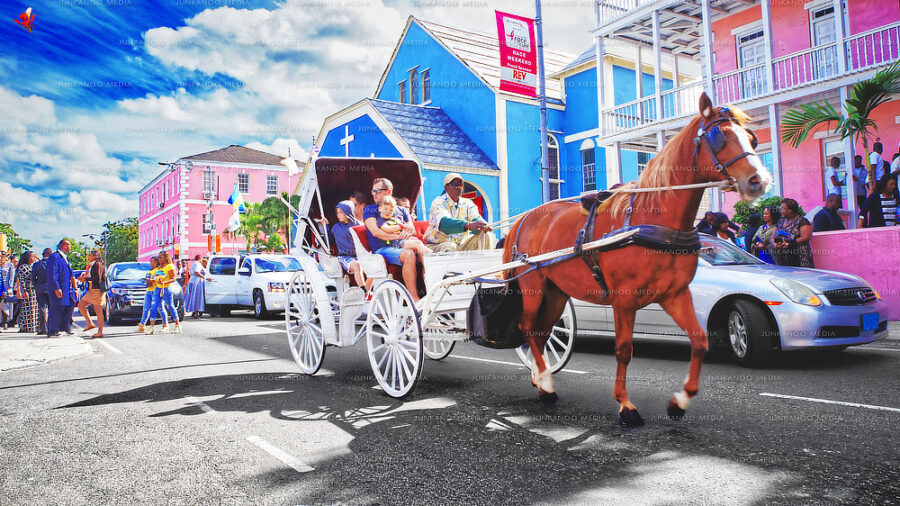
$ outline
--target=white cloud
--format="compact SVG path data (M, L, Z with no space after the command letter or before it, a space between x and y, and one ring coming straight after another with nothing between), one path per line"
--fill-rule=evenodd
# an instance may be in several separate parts
M251 142L245 145L245 147L262 151L279 156L288 157L288 153L294 160L306 161L309 153L306 149L299 145L296 139L277 138L273 143L267 145L259 142Z

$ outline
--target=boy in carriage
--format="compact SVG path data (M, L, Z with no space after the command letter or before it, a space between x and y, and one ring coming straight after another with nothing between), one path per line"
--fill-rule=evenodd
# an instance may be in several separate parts
M360 224L354 214L354 205L349 199L338 203L336 206L336 213L338 222L333 225L330 232L332 238L332 242L336 245L337 251L337 258L345 272L353 276L357 286L366 289L370 288L367 284L359 262L356 257L355 247L351 234L351 228Z
M398 207L397 201L391 196L385 196L381 201L378 208L381 216L385 221L379 228L383 231L390 234L398 233L404 228L402 222L395 217ZM417 237L411 237L406 239L389 240L385 242L391 246L403 249L413 250L421 254L430 253L433 251L426 246Z

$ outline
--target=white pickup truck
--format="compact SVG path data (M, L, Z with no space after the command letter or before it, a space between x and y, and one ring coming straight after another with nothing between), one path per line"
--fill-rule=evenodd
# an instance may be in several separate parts
M209 258L208 271L211 281L205 283L205 300L208 310L221 316L228 315L233 308L252 308L256 317L261 320L270 312L285 311L285 289L294 273L302 268L298 260L292 256L268 254L250 254L248 255L214 255Z

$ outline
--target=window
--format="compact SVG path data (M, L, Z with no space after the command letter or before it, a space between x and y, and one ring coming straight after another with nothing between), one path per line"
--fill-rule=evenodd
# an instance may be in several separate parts
M203 171L203 193L213 194L215 191L215 173L211 171Z
M595 159L595 151L593 147L581 151L581 156L583 180L583 191L593 191L597 189L596 182Z
M637 152L637 160L638 178L646 167L651 157L650 153L642 152Z
M835 173L835 177L839 182L848 180L845 161L844 142L839 139L828 139L823 141L823 147L822 151L824 158L822 163L823 177L823 201L828 192L827 187L824 183L824 169L830 166L830 161L832 157L840 158L841 164ZM847 184L839 187L842 199L847 199ZM852 176L848 179L852 182Z
M430 103L431 99L431 89L430 74L430 70L424 70L422 73L422 103L426 104Z
M209 274L231 275L235 275L236 260L232 257L219 257L212 260L209 266Z
M406 81L401 81L398 85L398 103L406 103L407 99L406 88Z
M419 82L418 67L415 67L409 71L409 80L410 84L409 103L411 104L415 104L419 103Z
M833 5L810 11L811 46L815 48L821 46L827 46L820 49L815 49L811 54L813 70L813 78L822 79L835 76L837 72L837 49L834 43L836 39L836 31L834 9Z
M250 181L250 174L238 174L238 180L237 178L238 185L238 189L240 193L249 193Z
M768 187L766 193L761 198L766 198L780 195L780 190L778 186L780 179L775 167L773 154L770 150L766 152L758 152L760 160L765 167L767 167L772 175L772 181Z
M267 195L277 195L278 191L278 177L276 176L269 175L266 180L267 186L267 192L266 190Z
M211 226L210 213L207 212L202 214L203 221L202 226L203 234L210 234L211 232Z
M765 62L766 54L764 32L761 29L737 36L738 63L740 68L754 67ZM752 98L763 94L766 90L766 78L764 65L740 73L741 98Z
M550 186L549 193L549 200L554 200L560 198L560 184L562 181L559 177L559 154L558 143L555 137L551 135L548 135L548 147L549 169Z

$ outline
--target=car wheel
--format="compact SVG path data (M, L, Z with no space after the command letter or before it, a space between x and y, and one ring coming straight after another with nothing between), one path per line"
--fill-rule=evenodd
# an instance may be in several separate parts
M105 319L107 325L113 325L118 323L119 319L112 308L112 304L107 304L105 307Z
M771 356L771 336L775 335L767 315L763 310L751 302L743 300L737 300L729 309L725 322L727 339L728 344L734 357L740 365L755 366L761 365Z
M258 291L254 291L254 303L253 307L254 313L257 319L261 320L265 318L268 314L264 298L261 292L257 290Z

